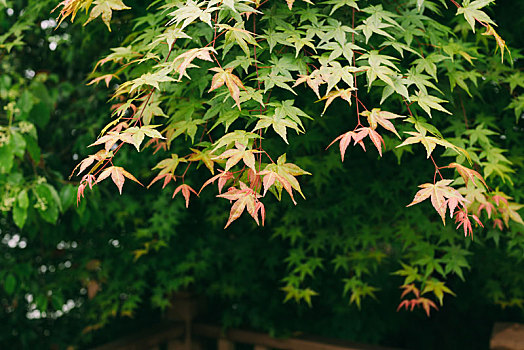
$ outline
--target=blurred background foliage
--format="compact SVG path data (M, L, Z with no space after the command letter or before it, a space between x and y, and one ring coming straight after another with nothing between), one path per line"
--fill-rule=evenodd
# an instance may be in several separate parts
M229 207L208 190L186 210L180 197L172 201L170 192L127 185L122 197L115 194L113 186L98 186L76 206L76 182L67 178L77 162L89 154L86 145L92 143L109 118L108 90L103 85L85 86L96 62L135 30L133 19L145 13L147 1L127 1L132 10L114 14L111 33L100 23L63 22L57 29L53 10L57 1L0 0L0 126L3 138L0 150L0 325L0 347L14 349L83 347L108 341L160 319L174 291L189 291L207 299L207 312L200 318L229 327L245 327L284 336L301 332L412 349L486 349L494 321L524 321L524 226L512 222L510 229L476 228L474 240L466 239L450 225L443 227L428 203L405 209L413 195L413 186L432 177L433 170L421 154L387 151L379 161L375 153L350 150L343 164L335 147L325 151L326 142L339 134L347 106L336 101L323 118L308 122L306 135L289 135L290 146L268 140L264 146L275 153L292 153L295 163L314 174L301 185L307 198L295 207L289 199L269 199L265 228L245 218L223 231ZM517 203L524 201L524 142L522 121L524 77L520 50L524 45L523 1L500 0L490 12L512 52L513 66L501 64L498 57L474 64L485 66L485 76L469 88L473 99L463 90L456 89L449 107L460 111L462 102L468 112L469 129L497 131L491 137L513 163L512 183L502 183ZM402 290L398 288L410 274L437 275L455 295L446 294L444 304L428 318L422 310L396 312ZM128 169L149 169L158 161L149 150L139 153L124 148L118 159ZM306 90L296 98L309 115L319 115L323 106L309 103L315 96ZM465 126L433 119L435 125L459 136L466 132ZM452 15L441 18L461 36L461 24ZM441 89L450 89L448 81L442 78ZM485 45L479 33L477 45ZM206 177L192 179L201 184Z

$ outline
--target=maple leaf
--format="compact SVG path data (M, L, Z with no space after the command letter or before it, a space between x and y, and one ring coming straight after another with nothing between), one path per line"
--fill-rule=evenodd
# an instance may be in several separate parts
M223 49L223 58L235 43L238 44L248 58L250 55L250 50L248 44L260 47L255 38L255 34L249 31L244 29L244 22L237 22L234 27L224 24L218 24L217 27L221 28L226 30L225 39L225 43Z
M325 82L322 78L319 70L315 70L309 75L299 75L299 78L294 82L296 83L292 86L295 87L305 82L315 93L320 100L321 97L319 91L319 86Z
M235 188L231 187L226 193L217 195L217 197L224 198L235 202L232 206L230 211L230 215L225 227L226 228L234 221L239 218L245 209L253 217L257 224L259 224L258 215L258 211L260 211L262 215L265 215L265 211L262 206L257 205L258 199L262 196L254 191L241 181L239 181L240 189Z
M138 151L140 151L140 146L145 136L156 139L165 139L160 132L154 129L158 125L147 125L140 127L131 127L125 130L121 135L121 140L125 142L133 144ZM131 139L129 142L127 135L131 135Z
M487 189L488 187L483 177L476 171L463 166L457 163L452 163L447 166L441 168L455 168L464 180L464 182L466 186L468 185L468 181L471 180L476 186L475 180L475 176Z
M99 82L103 80L105 83L107 88L108 86L109 88L109 84L113 77L118 79L118 77L116 75L112 74L107 74L100 76L93 79L88 83L86 85L98 84Z
M432 117L431 112L431 108L451 115L451 113L439 104L447 101L420 91L417 91L416 96L410 96L411 100L417 102L420 107L428 114L430 118Z
M385 143L382 137L376 131L369 127L362 127L355 130L357 132L355 136L353 136L355 143L361 142L364 137L369 136L371 140L377 149L379 153L380 156L382 156L382 144L383 144L385 148Z
M487 202L481 204L477 210L477 216L480 216L482 210L484 209L486 212L488 216L488 218L491 218L492 211L495 211L495 209L494 205L490 202L485 201Z
M471 2L469 0L465 0L462 6L457 9L457 14L463 14L466 20L470 25L474 33L475 31L475 19L486 24L495 24L486 13L480 10L482 8L495 0L478 0Z
M124 169L125 168L115 166L111 166L102 171L95 182L98 183L110 176L113 181L118 188L121 195L123 186L125 181L125 177L133 181L134 181L143 186L135 177Z
M402 289L403 289L403 291L400 297L401 299L405 296L410 293L413 293L417 298L420 296L420 292L418 288L413 284L409 284L407 285L403 285L399 287Z
M434 302L427 298L421 297L417 297L419 298L408 300L403 300L399 305L397 308L397 312L398 311L405 306L406 311L409 308L412 312L414 308L416 306L422 305L422 306L426 313L429 318L430 314L430 309L433 308L437 310L439 310Z
M303 198L305 197L301 190L300 185L298 181L295 176L304 175L311 175L311 173L305 171L296 165L291 163L286 163L286 154L282 154L277 160L277 164L268 164L263 171L272 172L278 175L287 181L291 186L295 190L300 193ZM273 183L278 188L278 184L284 187L284 183L279 182L277 177L275 177L275 181L270 182ZM290 196L295 204L296 203L291 193ZM286 188L285 188L288 193L291 192ZM264 178L269 175L267 173ZM269 182L271 179L265 180Z
M148 126L136 127L132 127L127 129L122 132L114 132L112 131L101 137L95 142L88 146L89 147L97 145L104 144L105 149L108 153L118 141L134 145L138 152L140 150L140 146L145 136L153 138L165 139L158 131L154 129L157 125L146 125Z
M265 196L270 187L278 180L279 182L288 193L292 200L295 205L297 204L293 196L291 184L283 177L274 171L268 170L263 170L256 175L263 176L262 184L263 182L264 190L263 196Z
M224 186L229 179L234 179L234 175L231 172L219 170L219 174L216 175L207 180L202 186L199 192L197 193L201 193L204 188L218 179L218 187L219 193L221 193Z
M189 156L188 161L194 162L195 161L202 161L206 167L210 170L210 171L214 176L214 162L211 157L212 157L212 153L208 151L201 151L197 149L190 148L194 153Z
M191 192L198 196L197 192L187 184L181 184L183 185L179 185L175 190L172 196L173 199L179 192L182 192L182 194L185 199L185 204L186 208L188 208L190 197Z
M131 9L127 6L120 0L95 0L94 2L95 6L91 10L88 20L83 24L85 25L101 15L101 18L108 28L109 31L111 31L110 24L111 19L113 10L120 10Z
M417 299L417 304L422 306L426 313L429 318L430 315L430 309L433 308L436 310L438 310L438 308L434 302L427 298L421 297Z
M78 11L79 10L87 5L85 0L63 0L50 12L54 12L58 7L63 6L57 19L59 19L57 26L59 27L64 19L71 15L71 22L74 22L74 20Z
M177 56L171 63L169 67L179 74L178 82L185 76L191 78L187 75L186 70L191 67L197 67L190 62L197 58L203 60L212 62L213 61L210 55L210 52L216 53L215 49L211 47L205 47L201 48L194 48L187 51Z
M357 90L356 88L351 88L339 90L337 87L337 90L333 91L330 92L320 99L319 101L324 100L326 100L326 102L323 110L321 114L323 116L327 108L332 102L335 98L339 97L348 102L348 103L351 107L351 92Z
M77 190L77 206L79 205L81 198L84 198L84 191L87 185L88 185L91 190L95 182L96 184L96 179L94 175L90 174L88 174L83 176L82 180L81 180Z
M284 113L279 113L275 112L272 116L258 115L256 117L260 118L253 130L254 131L272 126L273 130L288 144L287 135L287 128L291 128L296 130L297 134L304 132L295 121L284 115L281 115Z
M458 224L456 228L458 229L462 226L463 227L465 238L469 235L473 238L473 234L471 222L469 218L469 216L473 218L476 223L482 227L485 227L476 215L472 215L468 215L467 209L463 209L465 210L459 210L455 215L455 223L459 223Z
M77 176L81 174L83 172L92 164L96 161L100 162L112 156L112 152L109 152L105 150L101 150L96 153L97 154L91 155L81 161L73 170L69 178L71 178L76 170L77 169L79 168L77 175Z
M427 158L430 157L437 144L442 146L448 148L452 149L458 153L462 153L468 156L467 152L463 149L454 145L451 143L443 139L430 136L426 136L426 129L422 129L422 132L404 132L412 136L408 137L406 140L396 147L397 148L416 143L421 143L425 147L427 154Z
M170 158L165 159L159 162L153 169L153 170L157 169L161 169L159 173L151 182L147 187L148 188L152 186L155 182L163 178L164 178L164 183L162 189L172 180L176 180L174 173L180 162L188 162L183 158L179 158L177 154L172 154Z
M225 167L225 171L227 171L241 160L243 160L244 164L256 172L255 165L255 159L254 154L262 152L258 150L246 149L246 146L237 142L235 144L235 148L227 150L218 156L212 159L227 159Z
M357 134L354 131L350 131L341 135L340 135L331 142L326 149L330 147L335 142L340 140L339 146L340 148L341 157L342 163L344 160L344 156L347 148L351 142L352 137L354 139ZM358 142L361 147L362 147L364 151L366 151L365 146L362 140L358 140L360 141L355 141L355 146L357 142Z
M487 36L492 36L495 38L497 45L497 49L501 48L500 49L501 53L501 62L505 61L504 60L504 53L507 48L511 60L511 53L505 42L501 37L494 29L490 24L487 24L487 27L486 32L482 33L482 35Z
M438 299L441 306L443 305L443 301L444 293L447 293L451 295L455 296L455 293L446 286L443 281L437 281L439 280L433 278L425 282L425 286L421 294L424 294L429 292L433 292L433 293Z
M250 144L252 139L260 139L261 136L255 133L251 132L247 132L243 130L236 130L232 132L227 134L226 134L214 143L214 146L211 152L213 152L222 147L227 147L233 144L238 143L245 145Z
M448 206L450 207L450 211L453 211L457 204L464 206L467 200L455 189L449 186L454 180L446 180L442 179L434 184L428 183L417 186L422 189L417 192L413 200L407 207L417 204L429 198L430 198L433 206L437 212L441 217L445 226L445 214ZM448 201L445 199L453 199L452 201Z
M295 1L296 0L286 0L286 2L288 6L289 10L291 10ZM312 4L314 3L309 0L302 0L310 4Z
M400 138L400 136L397 132L393 124L388 120L399 118L406 118L403 116L389 112L383 111L379 108L374 108L370 111L365 111L361 112L361 115L367 116L370 127L374 130L376 129L377 125L381 125L383 127L387 130L392 132Z
M225 69L217 67L209 69L212 71L217 72L213 77L211 86L208 92L210 92L226 84L231 96L235 102L240 111L241 108L239 99L240 93L240 88L246 90L240 79L236 75L232 74L233 68L227 68Z
M180 8L173 12L169 13L169 15L174 17L165 25L170 25L176 23L179 28L183 29L189 25L194 21L198 19L212 27L211 20L211 13L219 9L217 8L219 7L209 6L204 10L200 8L205 6L204 2L198 3L192 0L188 0L185 4L179 4ZM180 25L178 24L183 23Z
M81 198L84 198L84 192L86 185L87 184L80 183L77 190L77 206L78 206L81 200Z

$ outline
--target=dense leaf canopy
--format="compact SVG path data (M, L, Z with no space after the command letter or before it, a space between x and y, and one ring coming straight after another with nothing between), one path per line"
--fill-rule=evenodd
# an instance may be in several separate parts
M201 0L122 1L118 0L0 0L0 322L0 346L52 348L80 347L108 340L161 316L174 292L188 291L212 301L204 318L224 325L249 327L284 336L299 331L410 348L488 348L489 328L495 320L522 320L524 299L524 223L519 213L524 201L524 97L522 2L483 0L420 0L398 1L366 0Z

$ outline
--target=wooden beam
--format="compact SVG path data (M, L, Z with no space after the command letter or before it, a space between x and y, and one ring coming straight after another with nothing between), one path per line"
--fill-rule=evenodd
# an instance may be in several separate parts
M223 338L219 338L218 341L217 346L218 344L218 350L234 350L234 343L228 340Z

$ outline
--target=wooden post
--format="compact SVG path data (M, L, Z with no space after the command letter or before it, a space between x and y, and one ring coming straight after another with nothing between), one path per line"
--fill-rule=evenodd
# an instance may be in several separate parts
M269 350L269 348L265 346L259 345L255 345L253 350Z
M234 350L234 343L228 340L223 338L219 338L218 341L218 350Z

